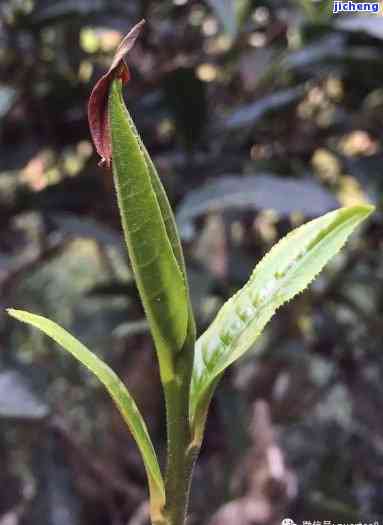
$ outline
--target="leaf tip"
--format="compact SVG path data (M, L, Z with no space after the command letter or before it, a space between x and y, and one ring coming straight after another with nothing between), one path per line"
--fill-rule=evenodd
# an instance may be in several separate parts
M19 310L11 308L6 308L6 311L9 316L18 320L23 321L24 319L23 313L25 313L21 310Z
M101 156L100 166L104 166L109 169L111 165L111 159L112 155L110 133L108 122L107 106L107 102L109 90L111 84L115 78L121 78L125 84L130 80L130 72L128 66L125 61L125 57L132 48L140 34L145 23L144 19L134 26L130 31L122 40L116 51L109 70L98 80L91 93L88 104L88 118L90 131L93 142L97 152Z
M373 205L369 204L365 204L365 205L360 206L364 211L366 215L367 216L373 213L376 209L377 208Z
M351 212L353 212L355 215L360 217L360 221L363 221L372 214L375 210L376 209L374 205L368 204L359 204L361 205L356 205L349 208Z

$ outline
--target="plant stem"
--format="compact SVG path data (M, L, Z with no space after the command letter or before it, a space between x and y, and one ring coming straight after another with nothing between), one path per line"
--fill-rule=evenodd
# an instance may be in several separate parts
M191 435L189 421L189 399L190 383L194 351L194 336L191 336L175 360L175 376L173 381L164 384L167 418L168 451L165 484L166 500L165 513L166 525L184 525L186 518L192 473L196 456L194 452L190 450Z

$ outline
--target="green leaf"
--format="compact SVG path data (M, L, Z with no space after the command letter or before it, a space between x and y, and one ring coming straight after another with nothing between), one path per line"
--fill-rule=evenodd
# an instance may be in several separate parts
M218 380L226 368L244 354L255 342L265 326L278 308L306 288L334 255L340 250L351 233L374 209L370 206L356 206L348 208L342 208L329 213L302 226L291 232L277 244L273 248L257 265L247 284L224 305L211 325L196 343L190 401L190 420L196 442L201 441L208 406Z
M151 159L142 141L141 146L145 156L151 179L152 186L156 196L162 215L168 237L172 247L173 253L176 259L182 273L186 290L188 305L188 328L186 340L194 346L196 335L196 328L189 288L188 279L182 247L174 215L170 205L169 201L154 164Z
M109 366L89 350L68 332L52 321L40 316L23 311L8 308L8 314L20 321L38 328L62 347L95 374L108 391L120 412L138 446L143 459L148 479L151 499L152 515L160 514L165 502L164 485L156 454L144 421L133 399L123 383Z
M123 105L124 113L129 125L138 141L146 163L149 172L151 183L157 199L160 209L168 237L172 247L174 255L184 277L185 283L187 283L187 276L183 252L180 239L177 228L175 218L166 193L154 164L138 132L133 120L130 115L124 103Z
M173 252L184 278L184 279L187 284L186 268L180 239L179 237L175 219L167 196L156 169L143 143L141 141L141 146L144 153L150 176L152 185L154 191L159 205L164 222L167 234L172 247Z
M158 184L148 163L144 148L123 101L121 89L121 81L115 80L112 84L109 99L109 113L112 144L113 171L124 233L137 284L157 349L159 358L162 381L168 382L174 379L174 353L182 349L188 331L189 315L189 302L181 248L177 249L176 231L170 236L171 220L163 196L159 199L159 188L152 183Z
M178 231L175 218L166 193L154 164L143 142L125 105L124 106L125 113L131 128L134 132L140 144L148 168L152 186L156 196L160 209L166 230L173 252L183 276L186 289L187 289L187 297L189 305L189 326L188 339L195 341L195 323L189 290L188 280L183 252L181 242Z

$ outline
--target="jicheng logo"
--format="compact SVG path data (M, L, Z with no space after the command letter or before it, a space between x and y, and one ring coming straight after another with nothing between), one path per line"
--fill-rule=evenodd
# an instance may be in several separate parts
M355 13L359 12L366 13L378 13L380 9L380 2L357 2L349 1L345 2L339 1L333 1L333 12L334 14L346 12L347 13Z

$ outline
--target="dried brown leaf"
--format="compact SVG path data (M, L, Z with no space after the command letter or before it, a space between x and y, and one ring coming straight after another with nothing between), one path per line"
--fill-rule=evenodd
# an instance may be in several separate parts
M121 78L124 84L130 80L130 71L125 61L125 57L132 48L142 30L145 20L138 22L124 38L120 44L116 52L109 70L98 81L93 89L89 99L88 108L88 118L91 135L96 149L101 158L100 165L106 165L109 169L111 162L111 144L107 106L109 87L113 79L117 77Z

